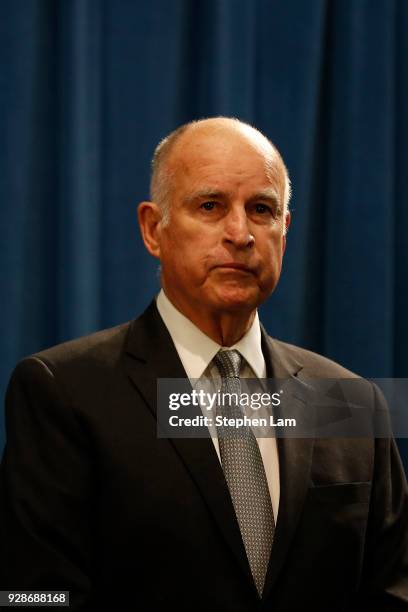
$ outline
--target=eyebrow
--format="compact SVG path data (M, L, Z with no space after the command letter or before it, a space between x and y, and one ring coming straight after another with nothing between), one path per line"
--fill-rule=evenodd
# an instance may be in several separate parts
M191 203L196 200L205 198L210 200L213 199L218 199L228 197L229 193L215 190L209 188L205 188L189 194L183 199L187 204ZM272 187L260 191L249 198L249 200L253 201L258 200L268 200L273 202L278 205L280 202L279 196L276 190Z
M227 193L221 191L217 191L213 189L204 188L200 190L193 192L187 195L184 200L187 204L199 199L204 199L202 198L211 199L215 199L222 198L228 195Z
M268 200L274 202L275 204L279 204L280 203L280 199L278 194L276 190L275 189L271 187L272 188L267 188L259 192L249 199L253 200Z

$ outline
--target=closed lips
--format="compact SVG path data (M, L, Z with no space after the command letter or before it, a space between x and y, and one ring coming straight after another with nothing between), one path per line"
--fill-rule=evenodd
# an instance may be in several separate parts
M233 263L229 263L221 264L214 267L219 268L227 268L240 270L248 272L253 272L253 270L244 264L237 263L231 262Z

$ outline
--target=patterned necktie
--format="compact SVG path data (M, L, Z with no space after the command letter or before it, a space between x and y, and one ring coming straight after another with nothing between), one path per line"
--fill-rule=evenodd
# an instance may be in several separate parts
M250 427L243 427L238 430L219 426L217 430L222 466L229 489L253 577L260 597L262 595L275 529L272 505L262 458L257 441ZM241 389L239 376L242 358L239 352L235 350L218 351L214 361L222 378L221 394L234 393L240 395ZM217 416L230 417L244 416L238 405L226 402L225 406L217 406Z

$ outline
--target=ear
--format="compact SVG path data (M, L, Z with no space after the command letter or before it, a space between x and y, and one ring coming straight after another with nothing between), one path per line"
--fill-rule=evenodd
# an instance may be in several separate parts
M286 247L286 236L291 220L291 213L288 211L285 215L284 226L285 224L285 229L284 233L282 237L282 254L284 254Z
M159 258L161 253L160 248L160 222L162 218L162 214L160 208L156 203L148 201L142 201L138 207L138 219L143 241L148 252L153 256Z

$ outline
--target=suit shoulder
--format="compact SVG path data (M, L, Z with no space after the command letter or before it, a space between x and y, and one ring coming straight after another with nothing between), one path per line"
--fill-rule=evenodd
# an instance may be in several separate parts
M296 362L301 368L303 373L311 377L334 378L362 378L359 374L353 372L336 362L324 356L307 349L278 340L269 336L269 340L278 352L284 355L293 362Z
M124 345L129 329L131 323L127 322L122 324L87 335L64 342L35 353L24 358L19 365L34 361L42 361L49 369L54 370L66 366L75 364L88 365L94 364L107 365L117 361L123 350Z

